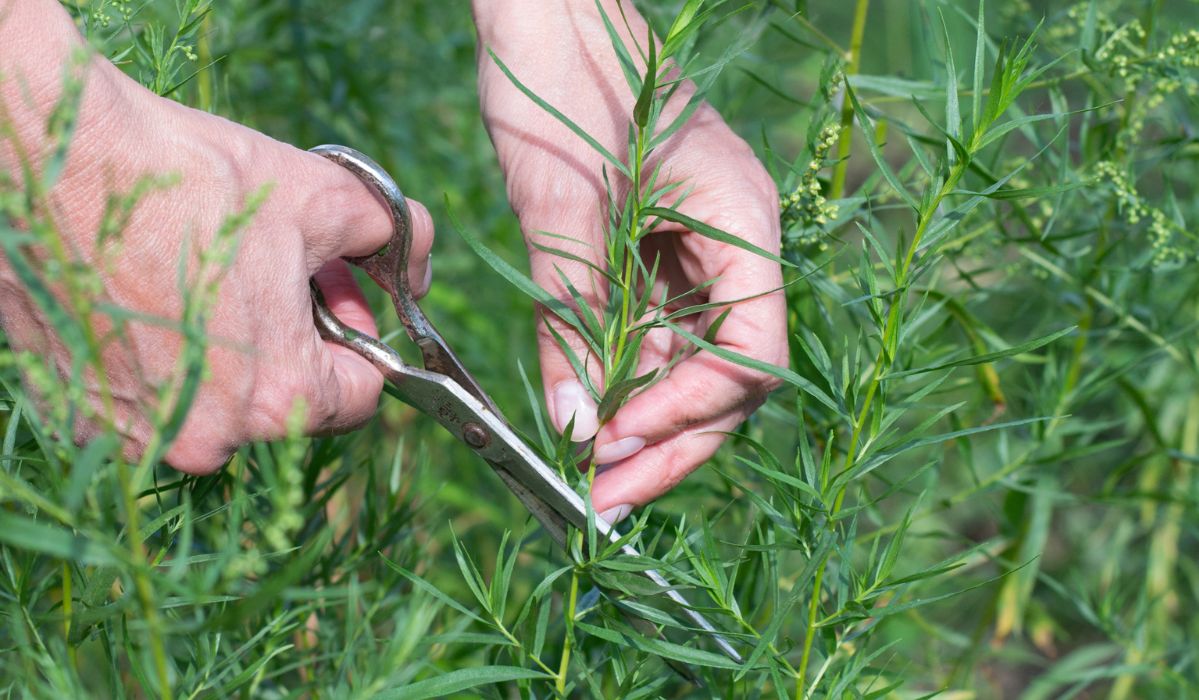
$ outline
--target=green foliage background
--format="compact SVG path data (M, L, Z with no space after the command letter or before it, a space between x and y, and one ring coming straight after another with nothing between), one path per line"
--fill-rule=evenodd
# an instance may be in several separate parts
M610 601L585 594L593 579L628 587L619 559L577 568L584 591L578 627L564 625L571 557L553 548L483 463L406 407L385 399L378 420L352 436L247 447L221 475L194 480L153 465L133 471L134 494L122 480L112 442L81 449L53 437L19 388L18 371L38 368L4 349L0 426L0 693L20 697L183 695L430 697L458 692L494 697L926 697L1183 697L1195 691L1199 585L1199 364L1196 253L1199 5L1190 0L991 3L981 16L974 2L759 3L718 11L700 32L700 64L743 42L708 97L777 174L786 207L787 254L799 267L789 288L794 370L843 411L832 410L788 384L709 465L656 505L642 523L644 542L755 660L743 670L724 668L702 636L672 628L668 647L625 632ZM427 311L514 422L533 435L538 417L518 370L537 371L531 303L485 267L449 226L443 197L461 224L514 263L523 247L475 102L475 40L466 3L284 0L92 2L74 8L90 40L146 85L299 146L343 142L378 159L440 224ZM1026 71L1045 69L998 121L1015 127L976 149L967 147L1005 37L1018 49L1042 21ZM690 661L708 681L698 688L673 675L659 656ZM682 2L646 8L662 33ZM860 63L845 65L856 20L862 20ZM928 241L911 252L912 275L896 272L924 223ZM842 109L845 71L862 112ZM565 670L558 667L567 636L576 648ZM140 533L129 536L131 503L140 511ZM957 165L962 179L935 196Z

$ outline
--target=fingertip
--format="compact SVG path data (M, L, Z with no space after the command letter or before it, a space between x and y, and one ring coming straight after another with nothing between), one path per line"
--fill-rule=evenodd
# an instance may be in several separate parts
M416 200L407 199L411 227L410 232L411 237L408 261L408 278L414 287L413 291L419 297L424 295L430 286L432 273L431 262L432 247L435 237L435 228L431 215L426 207Z
M571 441L576 442L584 442L593 438L599 429L598 407L594 399L579 380L572 378L557 382L547 397L550 407L550 414L557 430L561 433L571 426Z
M630 515L633 509L633 504L618 504L597 514L608 523L614 525L622 521Z
M604 467L620 462L640 452L647 444L645 438L638 436L630 436L614 440L602 441L597 434L595 447L592 458L597 465Z
M625 459L598 472L592 485L591 500L596 511L601 512L626 504L639 507L649 503L668 492L690 474L705 463L719 448L725 438L725 432L736 426L744 417L738 413L733 413L641 449Z

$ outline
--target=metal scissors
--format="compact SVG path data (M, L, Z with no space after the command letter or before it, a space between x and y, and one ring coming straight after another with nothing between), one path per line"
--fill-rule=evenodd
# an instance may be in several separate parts
M588 532L588 507L580 496L514 432L495 405L422 312L411 291L407 265L411 241L411 221L405 199L395 181L375 162L353 149L336 145L321 145L310 150L346 168L381 195L389 209L395 230L389 243L375 255L346 260L359 267L391 297L396 312L409 337L421 349L424 369L407 364L392 347L346 326L331 313L314 281L311 286L315 323L323 338L358 352L381 372L401 400L432 418L483 458L558 544L566 547L568 527ZM706 632L726 656L740 664L741 656L704 616L692 608L686 600L657 570L647 570L643 574L663 589L695 625ZM616 543L622 535L606 520L592 513L597 534ZM623 544L622 551L629 556L641 556L634 546Z

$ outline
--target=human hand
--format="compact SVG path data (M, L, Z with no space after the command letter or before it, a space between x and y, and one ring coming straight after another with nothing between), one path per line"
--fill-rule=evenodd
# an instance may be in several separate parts
M542 244L565 248L603 268L605 263L604 227L607 208L602 156L521 93L497 67L485 50L492 49L524 85L563 112L613 153L625 153L633 102L598 12L591 6L557 0L551 3L508 0L476 3L475 13L480 35L479 82L483 114L506 178L509 199L529 242L531 274L535 282L566 303L573 303L558 270L597 308L606 302L606 287L587 266L539 250L532 245L542 231L568 237L579 243L568 247L559 239L542 239ZM716 452L725 435L747 417L777 385L775 378L700 352L673 367L667 377L631 399L604 425L599 425L596 408L546 324L563 336L581 359L589 356L586 346L573 330L546 310L539 309L539 349L546 400L552 420L561 432L573 418L573 440L594 439L593 461L603 466L591 490L594 508L616 521L670 489ZM780 239L777 190L750 149L706 103L657 152L651 167L661 166L660 183L681 182L689 194L678 208L683 214L737 235L763 249L777 253ZM674 226L660 227L641 244L645 257L660 256L659 280L676 293L715 279L700 301L725 302L754 297L732 305L714 340L718 346L768 363L786 365L787 349L781 269L768 259ZM666 366L687 342L667 328L656 328L645 338L635 376ZM681 327L701 337L723 308L679 319ZM685 84L666 109L677 114L695 89ZM646 37L646 23L626 8L634 36ZM596 387L603 383L593 358L587 365ZM619 17L614 3L606 3L610 17Z
M320 340L313 322L307 280L315 275L332 310L346 323L372 336L376 331L372 315L346 265L338 258L373 254L389 240L392 228L386 207L347 170L319 156L292 147L247 128L153 95L98 58L87 66L86 91L66 169L50 200L67 243L90 265L100 265L104 301L150 317L178 321L184 302L176 278L178 261L185 255L194 273L198 251L213 241L219 227L265 185L272 188L242 235L234 261L224 273L207 325L209 372L166 461L187 473L207 473L218 469L241 443L285 437L293 410L302 401L307 434L342 433L372 416L382 387L382 376L358 354ZM158 388L171 377L184 342L177 328L131 320L123 340L110 342L103 352L104 367L116 401L116 427L123 434L129 456L142 453L153 431L149 421ZM13 347L49 354L64 376L69 376L71 354L0 255L0 320ZM139 179L149 175L174 175L178 184L145 195L120 235L119 256L102 256L95 239L109 194L128 192ZM427 210L412 201L414 242L409 275L427 285L432 226ZM0 172L19 172L13 149L0 146ZM48 111L7 93L11 113ZM85 440L99 429L94 419L79 426L78 435ZM98 314L91 320L103 336L113 321ZM87 390L99 411L100 390L93 376ZM41 144L31 137L25 148L37 158Z

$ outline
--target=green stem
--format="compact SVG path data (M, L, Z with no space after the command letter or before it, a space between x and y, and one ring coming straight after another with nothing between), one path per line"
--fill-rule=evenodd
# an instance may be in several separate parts
M929 204L921 212L918 225L903 262L896 274L896 293L885 322L882 342L860 410L854 422L844 464L845 471L852 469L860 446L862 435L883 376L893 360L902 319L901 312L904 292L908 286L914 258L932 221L942 202L956 187L966 170L967 162L959 161L951 169L947 178ZM806 677L816 630L824 575L828 560L827 554L817 568L813 583L813 591L809 602L808 623L805 631L795 697L800 700L805 696ZM829 529L835 527L836 517L841 511L848 488L846 483L839 488L828 522Z
M203 67L197 76L198 106L202 111L213 112L213 89L212 70L210 66L212 62L211 45L210 37L212 32L212 15L208 14L204 17L197 41L197 52L199 65Z
M556 680L556 689L560 697L565 695L567 675L572 648L573 630L573 624L576 612L578 596L578 574L577 569L572 571L571 584L567 607L566 624L566 633L564 637L562 656ZM580 542L583 534L579 533Z
M512 645L516 647L539 667L548 674L552 676L557 676L556 672L552 669L538 656L528 651L520 640L503 624L502 620L492 617L496 628Z
M623 273L621 278L622 294L622 308L617 336L617 346L609 370L620 366L630 333L631 320L631 298L635 285L633 280L636 249L635 245L641 233L641 190L646 141L644 127L636 126L634 160L632 167L631 193L633 198L629 237L624 248ZM605 376L607 384L611 386L612 378Z
M791 17L800 24L810 33L834 52L841 54L845 54L846 50L840 46L837 42L826 34L808 19L801 14L797 13L793 13Z
M70 644L71 626L73 611L72 574L69 562L62 561L63 581L62 591L63 603L63 630L64 640L67 646L68 662L72 671L78 673L78 668L76 648Z
M854 111L848 95L850 77L858 74L860 67L860 56L869 4L869 0L858 0L854 15L849 52L847 58L848 64L845 70L845 93L842 104L840 122L841 129L837 149L837 161L834 170L829 199L834 200L842 198L847 174L848 160L852 144Z

